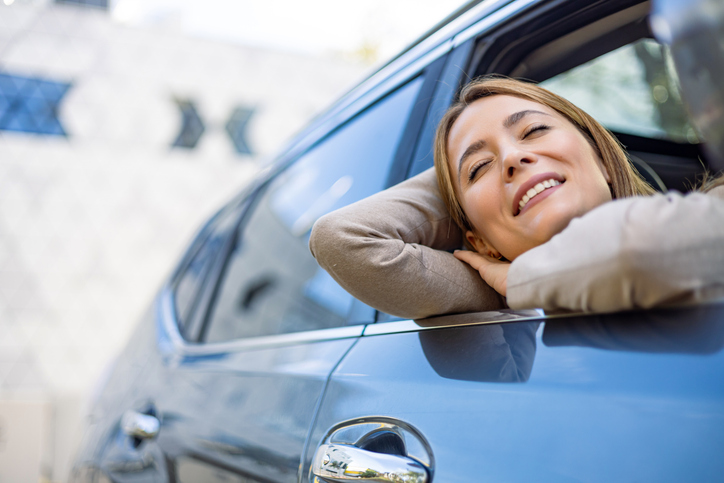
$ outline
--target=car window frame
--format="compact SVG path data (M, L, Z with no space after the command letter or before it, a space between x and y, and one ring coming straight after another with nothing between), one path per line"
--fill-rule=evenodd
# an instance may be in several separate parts
M512 7L520 3L520 14L492 27L484 19L456 36L455 43L472 40L476 42L471 60L466 70L470 78L494 72L507 75L512 73L526 56L541 47L598 22L606 16L613 17L625 10L635 10L651 4L651 0L616 0L605 2L590 0L587 5L569 0L561 0L531 5L525 0L518 0L507 7ZM606 51L601 51L589 40L587 44L574 50L573 54L577 59L578 66L641 38L653 38L647 19L649 12L639 15L640 25L635 27L636 19L620 25L614 30L600 36L610 42ZM663 139L642 137L611 129L617 138L631 141L631 146L624 142L632 151L640 151L655 154L664 149L667 153L676 152L678 156L689 160L706 159L703 144L683 144ZM540 12L565 24L565 29L552 38L549 34L550 24L546 22ZM548 65L546 76L540 77L540 71L531 80L541 82L573 67L562 65L566 62L559 62L559 72L551 71ZM611 43L612 32L624 31L628 37L620 37ZM516 40L516 45L511 47L508 41L512 36L524 37ZM691 170L696 171L697 166L691 161ZM631 36L636 31L646 35ZM536 28L529 27L532 22Z
M214 280L219 276L220 262L224 255L231 249L235 233L239 225L245 218L249 212L253 200L263 183L259 183L249 190L245 190L246 197L240 200L238 198L218 212L239 210L236 217L229 225L221 236L222 240L221 248L210 262L199 288L194 295L193 308L188 321L180 321L180 315L176 311L176 289L181 278L193 258L212 233L214 227L210 226L211 230L203 235L203 242L198 244L183 263L183 269L177 271L175 280L170 284L169 291L171 295L175 321L182 337L190 343L197 343L199 326L205 316L209 297L208 285L207 281ZM215 216L214 221L218 221L221 217Z
M602 11L609 15L650 2L649 0L619 0L612 2L592 2L588 5L581 5L569 0L561 0L543 3L527 0L518 0L507 5L496 14L501 14L508 10L508 15L503 21L494 22L493 16L487 16L456 35L453 41L455 46L448 59L452 59L457 51L458 62L467 59L463 69L453 62L443 70L442 77L451 76L450 70L458 69L457 82L451 83L448 78L448 87L454 86L454 94L458 92L466 82L481 75L496 73L506 75L517 67L519 63L510 63L504 71L495 70L506 49L495 43L519 30L525 31L525 25L542 23L542 12L550 16L561 10L571 9L568 17L560 20L567 23L567 28L554 37L548 38L547 44L592 24L605 17L595 14ZM497 311L461 314L432 317L421 323L427 328L502 322L510 317L526 320L541 320L549 318L540 310L537 315L530 311ZM395 333L421 329L419 322L392 316L378 310L375 326L369 326L364 335ZM539 25L530 37L522 41L517 58L521 61L542 45L538 40L544 29ZM408 178L421 172L426 166L420 166L423 156L416 153L415 157L410 159L407 170ZM447 106L451 105L454 96L442 90L439 98L449 98ZM657 144L676 144L668 141L655 140ZM630 38L622 39L622 45L630 44ZM592 59L604 54L596 52ZM581 57L583 63L592 60ZM486 66L482 72L480 66ZM608 37L610 32L603 35Z
M442 68L439 85L433 94L433 101L425 120L412 157L408 159L405 177L397 182L407 179L432 166L431 159L425 165L425 159L431 155L430 151L437 124L446 110L452 103L455 96L466 82L478 76L493 73L499 73L505 75L514 69L518 64L513 64L504 72L493 69L497 64L488 65L485 71L480 71L480 66L501 57L501 51L490 49L502 38L540 18L542 12L550 15L560 10L572 9L571 18L563 19L571 24L563 33L556 35L553 39L563 37L601 19L593 14L602 9L611 14L623 9L612 8L613 4L630 7L644 4L650 0L618 0L614 2L601 2L591 1L589 6L582 6L570 0L560 0L549 2L542 2L538 0L516 0L505 5L497 11L489 12L480 19L454 36L452 40L453 49L446 59L446 65ZM523 45L533 45L537 47L524 49L527 54L540 47L536 35ZM538 28L536 32L540 34L544 29ZM524 58L526 54L521 54L520 59ZM589 8L592 4L596 8Z
M435 116L440 117L444 111L431 113L434 107L440 108L441 99L447 99L442 105L449 105L465 80L469 80L473 65L480 65L487 55L492 55L488 49L500 36L539 16L540 9L550 10L557 6L573 4L568 0L542 2L535 0L519 0L507 4L501 9L479 20L430 51L383 79L374 87L360 95L342 109L338 109L305 132L303 137L296 139L256 186L247 200L248 205L240 217L234 233L238 232L250 212L249 207L273 178L348 122L401 86L422 74L427 75L406 125L395 155L386 186L394 185L412 175L415 165L424 154L421 143L429 142L436 126ZM218 256L209 274L216 281L212 284L204 284L200 311L186 341L205 346L254 346L255 340L263 345L274 344L273 340L286 341L307 339L306 332L247 338L215 343L199 343L200 329L210 313L210 285L216 290L233 244L233 236L228 236L222 253ZM404 322L407 330L413 330L412 323L420 330L420 326L413 322L397 318L383 324L364 325L360 335L367 334L373 326L375 333L383 334ZM471 322L466 317L465 324L504 322L509 316L483 312L494 319L483 322ZM459 71L456 83L449 83L451 69ZM617 3L633 5L644 2L638 0L625 0ZM549 318L541 313L537 315L526 314L526 318ZM374 321L382 321L386 315L378 311ZM417 106L423 95L429 96L424 106ZM319 330L310 332L340 331L343 327ZM560 37L591 22L584 21ZM458 324L453 320L446 320L440 327ZM442 84L444 88L436 87L430 88L430 84ZM467 67L460 69L461 62Z

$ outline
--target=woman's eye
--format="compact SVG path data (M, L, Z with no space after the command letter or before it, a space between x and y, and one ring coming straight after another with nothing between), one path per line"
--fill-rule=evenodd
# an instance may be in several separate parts
M473 166L469 172L468 177L468 181L472 181L482 169L490 163L490 161L482 161L477 163Z
M550 129L550 126L543 124L539 124L531 127L524 133L523 138L524 139L528 137L532 134L536 132L542 132Z

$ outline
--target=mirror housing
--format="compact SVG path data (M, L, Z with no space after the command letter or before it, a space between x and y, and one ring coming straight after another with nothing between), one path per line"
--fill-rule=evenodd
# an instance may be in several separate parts
M706 141L705 147L710 167L715 173L724 170L724 3L720 0L654 0L650 20L651 29L658 41L670 47L681 85L683 97L687 105L694 124L700 131Z

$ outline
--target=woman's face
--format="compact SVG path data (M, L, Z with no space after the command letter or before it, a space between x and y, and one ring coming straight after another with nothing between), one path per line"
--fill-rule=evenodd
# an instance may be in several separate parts
M511 261L524 252L545 242L565 228L571 220L612 199L608 183L610 179L600 159L582 133L562 115L544 105L514 96L496 95L475 101L466 108L452 126L448 140L449 168L460 202L474 229L466 235L476 250L496 257L500 255Z

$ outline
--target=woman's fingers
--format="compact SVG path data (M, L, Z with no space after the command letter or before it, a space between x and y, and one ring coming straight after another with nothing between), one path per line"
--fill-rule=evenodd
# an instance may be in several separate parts
M457 250L452 254L457 258L467 263L476 270L480 270L481 267L486 263L490 263L491 259L480 254L476 252L465 250Z
M453 255L460 260L465 262L478 271L483 280L500 294L505 296L507 289L507 276L510 265L510 262L498 260L470 251L456 250Z

